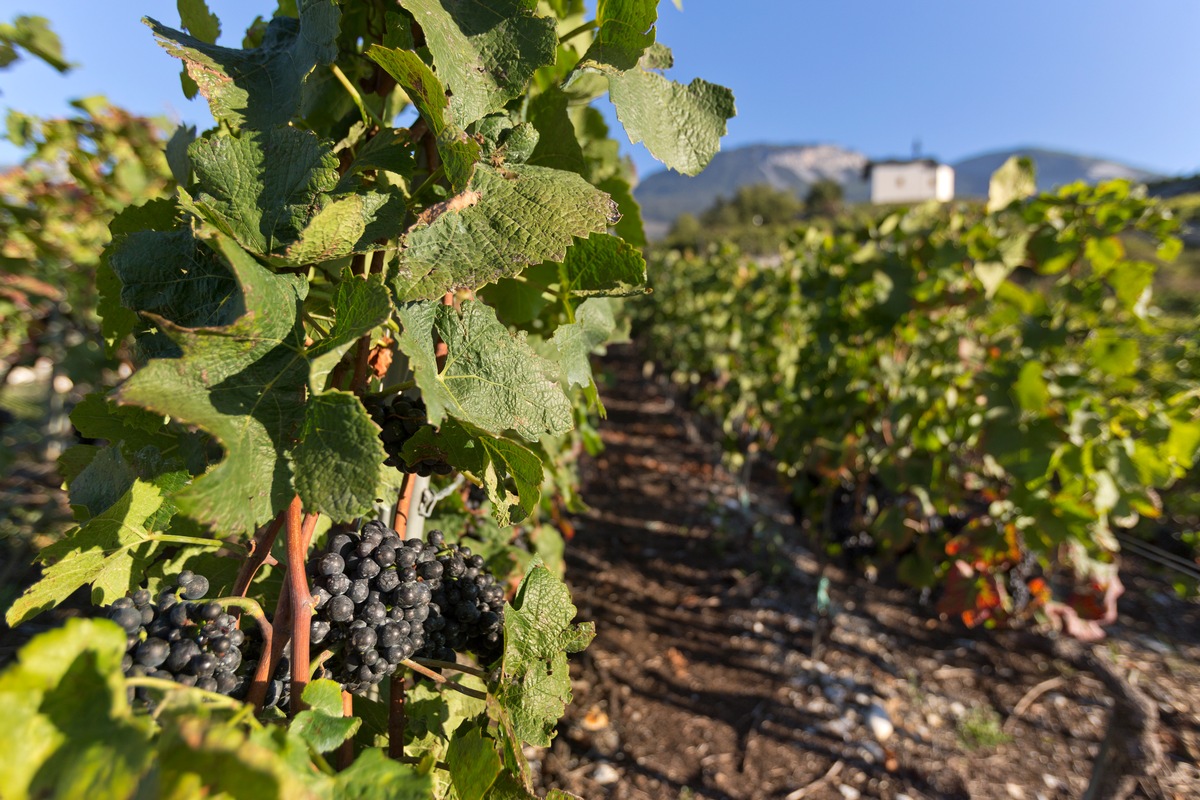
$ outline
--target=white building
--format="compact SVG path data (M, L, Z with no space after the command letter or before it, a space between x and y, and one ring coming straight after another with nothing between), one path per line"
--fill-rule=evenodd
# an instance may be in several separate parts
M927 158L908 161L895 160L872 162L866 167L866 177L870 180L871 202L875 204L913 203L931 200L946 202L954 199L954 169L948 165Z

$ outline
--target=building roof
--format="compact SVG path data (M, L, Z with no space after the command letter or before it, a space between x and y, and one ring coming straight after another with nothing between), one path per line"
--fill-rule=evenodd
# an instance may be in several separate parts
M935 159L931 158L917 158L915 159L889 159L869 161L865 167L863 173L864 180L869 180L874 167L879 166L902 165L919 164L933 168L943 165Z

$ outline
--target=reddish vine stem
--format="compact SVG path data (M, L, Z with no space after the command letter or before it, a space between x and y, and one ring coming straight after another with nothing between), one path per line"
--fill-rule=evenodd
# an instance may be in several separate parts
M403 739L407 721L406 714L406 693L405 680L402 672L398 670L390 677L390 691L388 733L389 737L388 750L389 757L396 760L404 758L404 743Z
M260 712L265 704L266 694L284 648L290 639L291 627L284 624L275 634L269 645L265 641L261 656L252 680L251 686L246 700L255 706L256 712ZM274 615L275 621L282 621L290 615L290 596L288 583L285 581L279 596Z
M263 654L252 680L246 699L254 706L255 713L261 713L269 682L269 655L273 648L273 628L259 604L253 600L243 596L222 597L215 601L227 607L236 607L250 614L255 620L261 632L263 643Z
M272 521L258 531L252 541L250 551L239 570L232 592L234 596L245 597L252 581L258 570L269 556L278 533L284 523L284 512L281 511Z
M411 510L412 497L414 492L415 481L411 474L406 474L399 495L393 522L393 529L401 539L406 538L407 521Z
M353 739L349 738L340 745L337 756L338 769L346 769L351 765L354 759L354 754ZM349 691L342 690L342 709L344 717L352 717L354 712L353 705L353 696Z
M287 525L288 585L290 589L292 655L291 660L291 711L294 715L305 708L301 696L309 680L309 658L312 599L305 568L307 552L302 519L302 502L297 494L289 505L286 518Z

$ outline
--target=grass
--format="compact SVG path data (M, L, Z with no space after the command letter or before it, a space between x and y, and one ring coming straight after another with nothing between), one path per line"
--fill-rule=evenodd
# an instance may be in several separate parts
M1003 732L999 714L991 706L976 706L959 720L957 727L959 741L967 750L991 749L1012 741L1012 737Z

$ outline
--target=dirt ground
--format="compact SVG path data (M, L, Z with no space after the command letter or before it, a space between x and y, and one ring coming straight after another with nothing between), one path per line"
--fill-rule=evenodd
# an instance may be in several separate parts
M636 352L624 347L606 359L608 420L601 427L607 450L587 466L584 496L592 510L576 519L577 534L567 547L568 576L582 619L596 621L597 640L571 665L575 699L551 749L531 752L545 787L561 787L587 798L641 799L862 798L1023 798L1049 800L1084 797L1096 761L1119 772L1138 756L1137 733L1163 754L1149 775L1124 788L1137 798L1200 798L1200 604L1178 599L1142 565L1125 562L1127 593L1107 640L1090 648L1017 632L971 631L956 621L940 620L911 593L872 585L823 565L805 546L777 485L753 486L749 515L742 511L735 482L719 465L719 453L668 386L646 377ZM821 574L829 576L833 624L814 655L815 599Z

